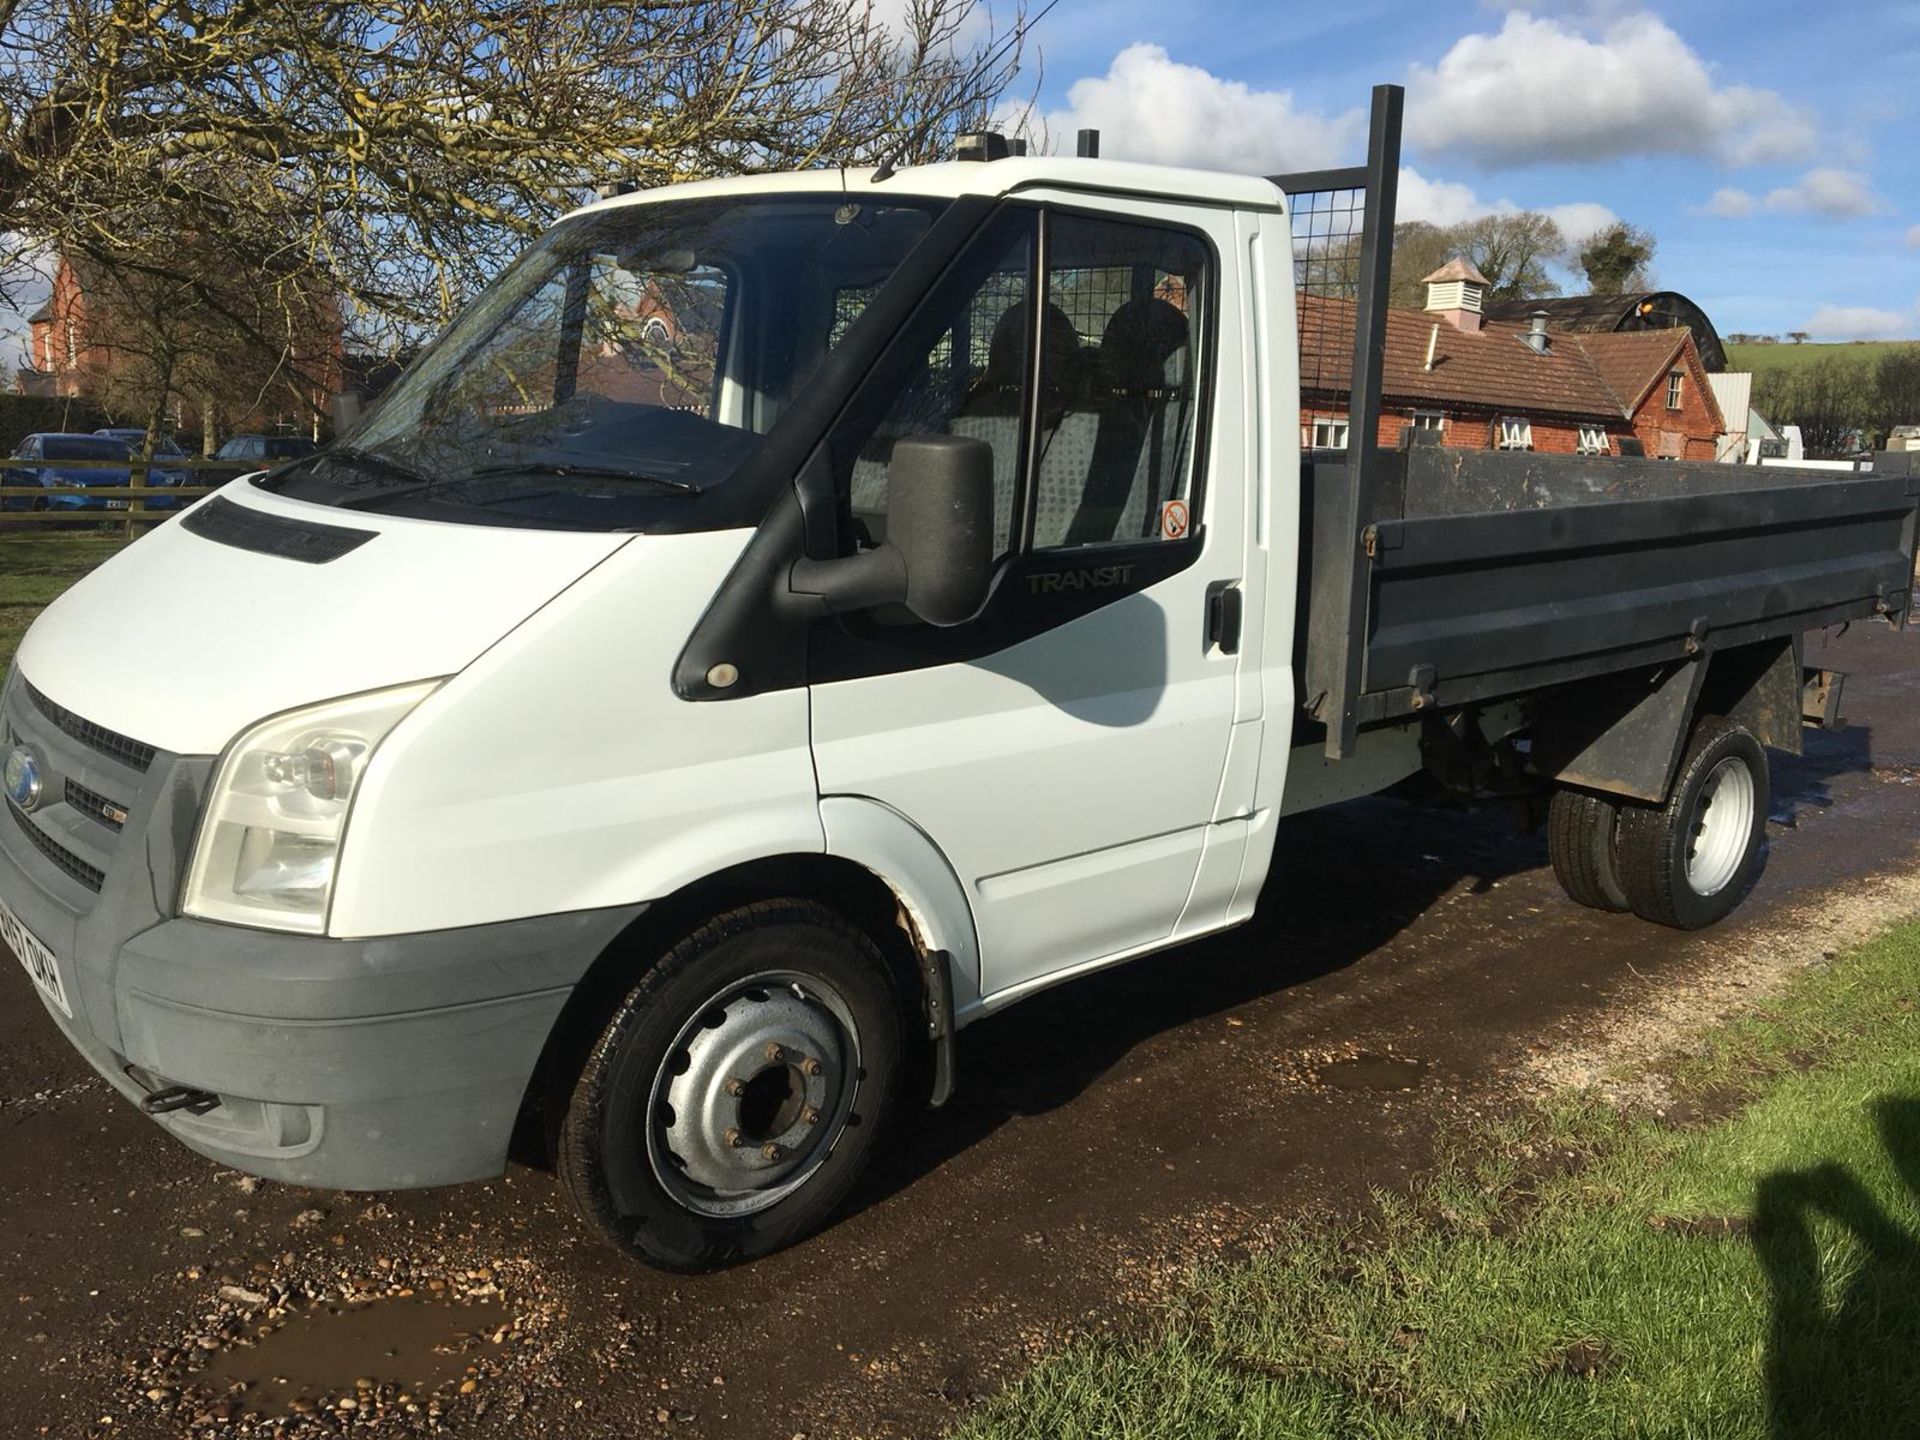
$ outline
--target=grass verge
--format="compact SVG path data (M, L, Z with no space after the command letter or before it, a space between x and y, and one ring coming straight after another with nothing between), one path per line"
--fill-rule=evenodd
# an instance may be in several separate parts
M1920 1432L1920 947L1916 924L1805 975L1754 1014L1707 1032L1696 1054L1672 1067L1679 1092L1721 1118L1679 1126L1571 1102L1461 1138L1454 1163L1411 1197L1380 1197L1377 1214L1339 1229L1302 1220L1252 1264L1200 1273L1185 1299L1144 1337L1077 1344L960 1425L959 1440L1283 1437L1829 1437Z
M43 608L87 572L119 551L127 543L120 535L85 535L0 538L0 671L9 664L24 633Z

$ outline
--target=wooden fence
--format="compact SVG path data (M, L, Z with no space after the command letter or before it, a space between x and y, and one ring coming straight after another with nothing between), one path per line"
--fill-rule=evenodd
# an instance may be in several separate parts
M175 515L190 502L208 494L236 476L264 469L260 461L175 460L159 457L150 462L102 460L47 461L0 459L0 542L10 535L31 534L45 527L106 526L122 530L130 539L140 527L162 522ZM64 471L127 471L129 479L126 485L56 485L7 483L20 472L48 469ZM186 475L190 484L148 484L150 471ZM57 497L84 497L89 503L79 506L57 504ZM155 509L149 503L156 499L181 502Z

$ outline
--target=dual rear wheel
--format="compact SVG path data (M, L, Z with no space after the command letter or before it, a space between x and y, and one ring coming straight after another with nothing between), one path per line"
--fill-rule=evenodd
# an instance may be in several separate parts
M1632 912L1647 920L1681 929L1698 929L1716 922L1737 906L1758 871L1771 793L1765 751L1751 732L1735 721L1712 715L1697 722L1665 802L1658 805L1636 804L1585 791L1561 790L1554 794L1548 821L1549 851L1557 877L1571 899L1595 909Z

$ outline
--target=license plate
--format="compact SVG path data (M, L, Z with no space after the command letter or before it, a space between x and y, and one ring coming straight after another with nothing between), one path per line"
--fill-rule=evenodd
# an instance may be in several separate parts
M106 508L113 510L125 510L129 508L130 501L122 499L109 499L104 502Z
M11 949L44 997L70 1020L73 1014L65 992L57 962L51 950L36 937L4 903L0 901L0 943Z

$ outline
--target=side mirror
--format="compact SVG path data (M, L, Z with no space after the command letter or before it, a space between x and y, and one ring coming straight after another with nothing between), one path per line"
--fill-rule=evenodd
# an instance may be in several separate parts
M954 625L973 617L985 602L991 584L994 518L994 469L992 448L980 439L943 435L918 435L897 440L888 469L888 539L876 550L828 561L798 560L791 571L790 586L797 592L818 595L835 613L848 613L902 601L918 618L936 625Z

